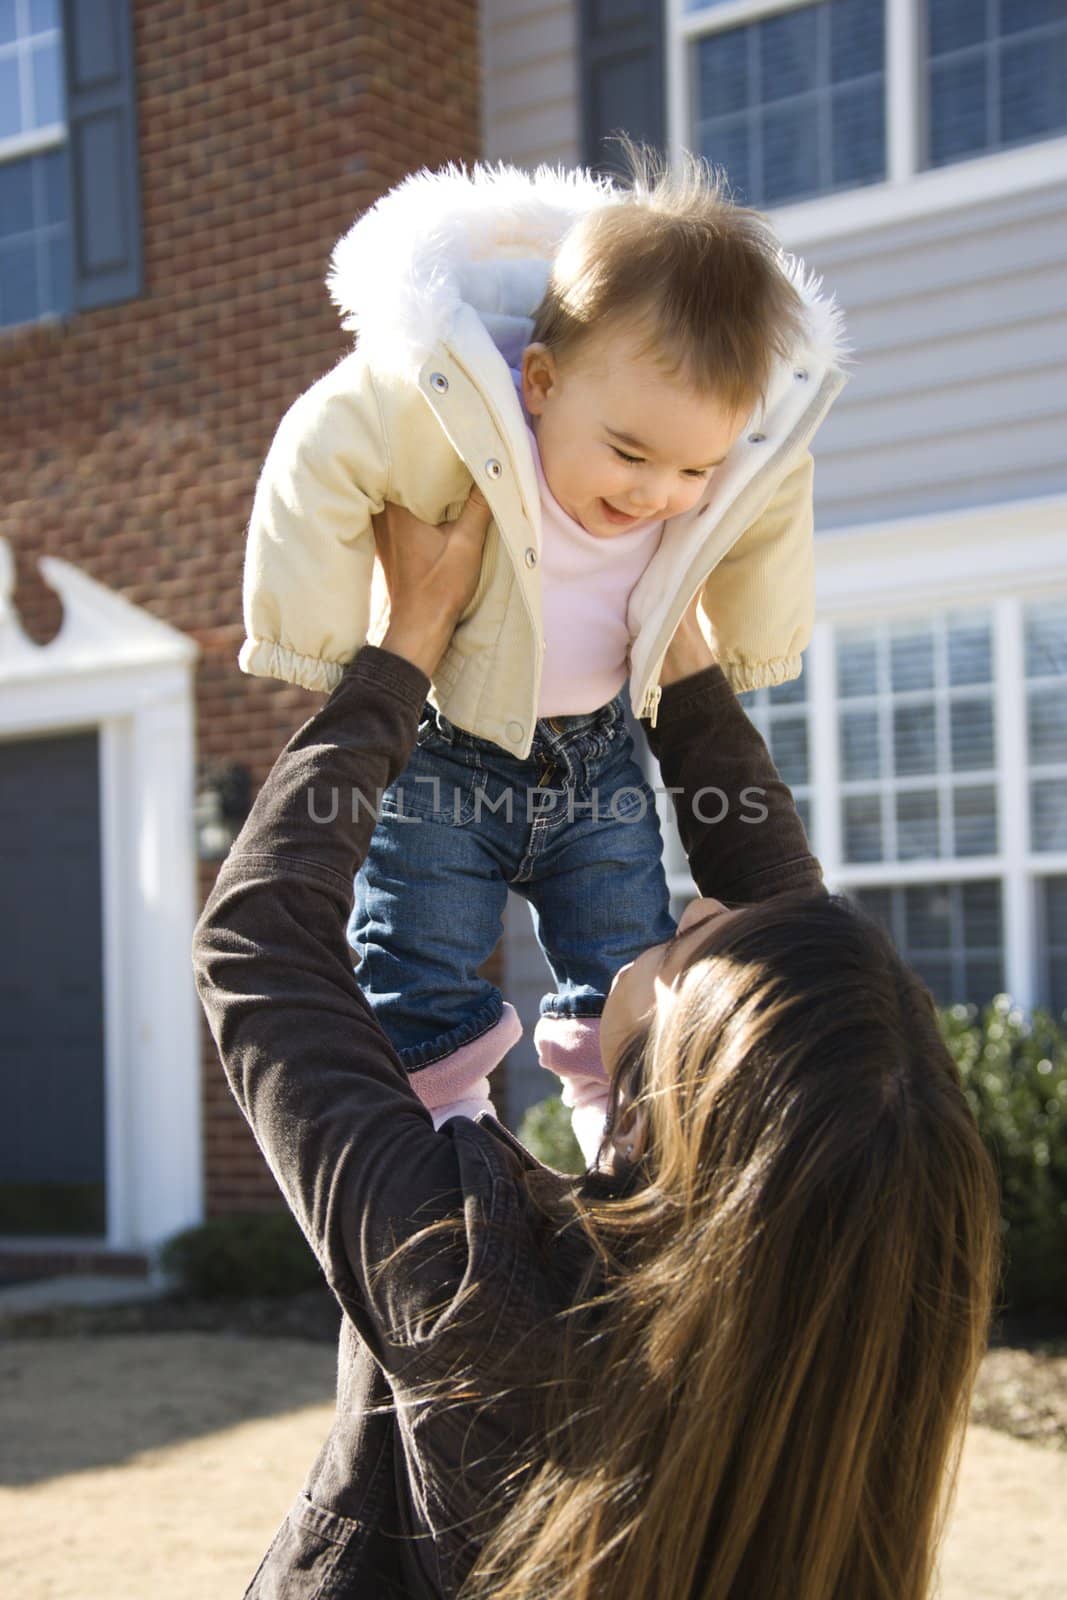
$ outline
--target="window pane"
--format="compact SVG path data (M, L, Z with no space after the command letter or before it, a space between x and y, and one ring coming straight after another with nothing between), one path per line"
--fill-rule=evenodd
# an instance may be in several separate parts
M32 171L31 160L24 160L0 164L0 239L30 232L34 224Z
M955 686L992 682L992 645L991 626L987 617L977 617L964 613L950 614L947 619L948 659L949 684Z
M989 142L987 96L987 59L984 53L974 57L949 60L931 67L929 116L930 128L930 164L934 166L986 149Z
M32 71L34 91L34 126L42 127L65 120L61 74L60 50L58 41L53 41L36 48L32 53Z
M1062 0L1000 0L999 9L1000 20L999 25L1001 34L1010 34L1035 27L1067 20L1067 8Z
M840 720L841 736L841 766L843 780L848 781L879 778L881 774L878 722L878 713L873 709L843 713Z
M1049 1006L1056 1016L1062 1016L1067 1010L1067 955L1053 955L1050 962Z
M816 81L818 6L809 6L787 12L769 19L757 28L759 69L762 100L765 104L814 89Z
M995 791L992 786L960 787L953 794L955 849L956 856L970 856L997 853L997 816Z
M935 858L940 854L938 817L939 812L937 791L899 792L896 796L897 856L900 860Z
M999 948L1002 941L1001 896L1000 883L995 881L964 882L961 886L961 893L964 942L967 948L973 950Z
M895 629L891 635L890 647L891 686L895 693L934 687L934 644L932 632L927 629Z
M905 776L931 773L937 770L936 712L932 702L919 705L896 706L893 715L894 750L894 770L897 776Z
M875 88L868 84L834 92L831 105L832 131L832 180L835 186L860 185L881 180L885 170L885 111L881 78Z
M802 671L800 676L778 685L771 686L768 691L768 701L772 705L803 703L807 697L806 682Z
M60 27L58 0L30 0L30 6L29 15L31 32L36 33Z
M1067 127L1067 30L1057 35L1034 37L1003 47L1000 64L1000 140L1005 145L1043 137Z
M0 0L0 44L10 43L16 38L16 31L15 0Z
M1026 673L1028 677L1067 675L1067 606L1061 601L1040 605L1026 606L1025 618Z
M909 952L920 949L934 950L951 947L952 942L952 906L950 890L946 885L918 885L904 889L905 935Z
M32 235L28 241L3 245L0 249L0 325L10 325L36 318L40 312L38 294L35 241Z
M884 62L884 0L833 0L830 10L831 63L831 82L840 83L866 74L881 73Z
M953 700L950 705L951 761L954 772L991 768L994 764L993 702L983 699Z
M818 158L817 108L813 99L794 105L771 108L764 112L762 122L763 148L763 203L769 205L787 202L815 193L819 187Z
M17 57L12 56L0 60L0 138L10 137L22 131L23 126L22 113L22 106Z
M1062 687L1032 688L1028 691L1028 721L1030 760L1033 765L1067 761L1067 683Z
M952 963L950 958L922 954L909 957L910 963L930 989L938 1006L943 1007L954 1003L952 975Z
M1042 852L1067 850L1067 786L1061 778L1036 782L1031 785L1031 815L1032 849Z
M791 786L808 784L809 778L808 731L807 717L778 718L770 726L770 745L772 756L785 782Z
M868 636L851 635L843 630L838 633L836 644L837 672L837 692L839 698L844 699L873 694L877 691L877 646Z
M713 165L725 168L736 203L745 203L753 193L748 116L743 116L700 124L699 152Z
M44 225L66 223L68 219L69 205L67 160L69 160L66 146L41 155L38 159L43 173L43 187L44 213L39 220Z
M1045 879L1045 930L1049 944L1067 947L1067 877L1056 876Z
M936 55L980 42L987 37L985 0L927 0L929 53Z
M998 959L977 957L969 959L965 962L965 1001L981 1007L987 1005L995 995L1004 991L1003 962Z
M881 805L879 796L849 796L844 799L845 858L850 862L879 861L883 856L881 813Z
M892 936L892 890L870 888L849 890L848 897L856 902Z
M72 303L72 266L69 231L65 230L61 234L47 242L46 255L48 267L48 281L42 292L42 310L59 314L69 311Z
M702 117L712 118L744 110L749 102L749 29L739 29L711 35L699 40L696 44L699 103Z

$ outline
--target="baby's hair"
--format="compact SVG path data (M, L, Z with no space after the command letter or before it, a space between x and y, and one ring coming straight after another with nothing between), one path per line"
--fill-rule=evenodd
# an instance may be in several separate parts
M733 203L725 172L686 150L673 168L651 147L616 134L629 163L631 183L618 198L590 211L569 229L556 253L546 291L535 313L531 342L544 342L562 364L607 323L641 335L638 354L654 359L661 370L747 414L765 398L775 356L787 361L808 333L803 299L781 265L781 247L768 220L759 212Z

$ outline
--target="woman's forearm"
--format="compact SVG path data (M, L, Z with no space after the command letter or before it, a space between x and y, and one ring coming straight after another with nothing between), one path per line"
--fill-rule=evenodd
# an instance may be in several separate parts
M694 667L664 688L654 729L648 719L641 719L665 787L672 795L680 836L699 893L740 906L790 889L823 889L821 866L812 854L791 792L779 775L765 743L745 712L720 666L709 660L706 644L704 665L698 666L699 652L677 653L676 664Z

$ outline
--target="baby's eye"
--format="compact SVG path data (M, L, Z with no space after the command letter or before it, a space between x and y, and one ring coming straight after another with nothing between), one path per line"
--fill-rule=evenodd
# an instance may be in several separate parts
M643 464L645 459L628 454L617 447L611 446L618 457L628 464L632 465ZM686 469L685 475L701 480L707 477L710 469Z

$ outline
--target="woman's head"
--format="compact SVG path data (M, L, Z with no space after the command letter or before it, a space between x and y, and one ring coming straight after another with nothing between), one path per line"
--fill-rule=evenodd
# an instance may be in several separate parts
M565 1600L638 1595L644 1600L776 1594L783 1571L797 1600L863 1595L866 1600L918 1600L926 1593L946 1485L951 1479L995 1290L998 1222L996 1182L927 991L876 924L843 897L799 893L731 912L705 900L684 917L677 937L621 973L605 1013L614 1074L614 1160L585 1182L584 1222L610 1270L598 1312L594 1361L576 1340L560 1387L592 1396L587 1418L543 1476L540 1510L522 1504L502 1547L527 1545L502 1597L551 1592ZM529 1581L540 1570L554 1573L543 1592ZM562 1541L568 1549L556 1572L550 1550Z

